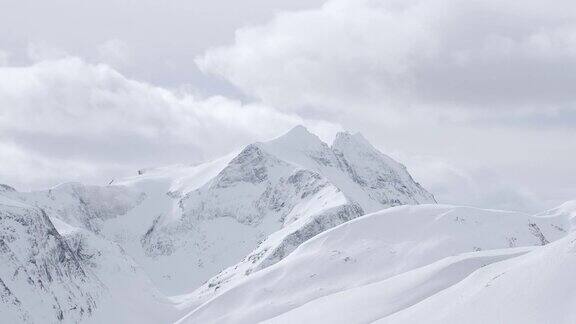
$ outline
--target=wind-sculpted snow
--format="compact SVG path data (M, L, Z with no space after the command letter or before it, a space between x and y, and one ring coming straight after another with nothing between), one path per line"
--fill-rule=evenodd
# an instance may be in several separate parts
M320 234L305 242L289 255L274 265L254 273L200 306L183 319L180 323L255 323L267 320L274 323L315 322L322 318L328 323L365 323L367 317L375 320L409 307L456 283L483 266L522 254L549 241L554 241L564 236L570 229L570 220L562 215L545 217L528 215L521 213L441 205L420 205L395 207L355 219ZM357 297L347 311L353 314L367 312L366 316L343 316L339 321L337 313L325 313L329 309L336 310L349 293ZM382 305L367 304L362 300L371 296L382 299ZM367 292L365 298L362 294L357 291Z
M522 256L502 262L492 264L477 270L463 280L409 308L377 321L378 324L393 323L438 323L447 324L470 323L474 324L491 323L547 323L570 324L576 322L576 304L574 272L576 268L576 233L570 233L568 236L550 244L536 249Z

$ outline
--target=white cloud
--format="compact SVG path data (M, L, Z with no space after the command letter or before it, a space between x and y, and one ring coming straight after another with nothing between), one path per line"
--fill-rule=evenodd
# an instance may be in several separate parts
M410 166L418 156L432 156L433 160L450 161L441 165L416 168L416 177L437 194L442 202L528 210L576 197L576 186L568 175L575 174L576 124L576 2L560 0L552 4L534 0L517 1L419 0L329 0L322 8L281 14L265 24L238 29L233 44L213 48L195 59L201 70L227 80L248 95L273 107L305 117L321 118L340 123L345 129L360 130L379 147L395 153Z
M507 210L516 210L528 212L540 211L560 203L562 198L551 202L540 200L536 194L528 189L507 182L506 176L488 167L477 167L470 169L461 168L450 161L445 160L436 156L404 156L400 155L400 159L406 162L412 174L433 193L439 202L450 202L464 205Z
M249 142L274 136L297 124L306 124L318 130L329 131L336 126L323 122L317 122L278 112L260 104L245 104L222 97L197 98L185 92L176 92L127 78L107 65L93 65L75 57L41 61L29 66L0 68L0 132L2 148L11 159L11 163L5 162L0 171L0 178L19 182L16 186L33 187L52 181L81 180L102 183L114 176L130 174L140 167L183 162L196 162L223 154ZM63 167L67 172L59 173Z
M130 52L130 64L122 67L122 73L131 78L166 87L192 82L199 91L212 94L225 94L221 84L206 77L196 68L192 58L211 46L228 43L232 38L234 30L240 26L262 22L278 11L315 7L325 0L245 0L241 1L219 0L171 0L167 3L160 1L103 0L84 2L73 0L34 1L33 5L25 1L0 0L0 47L12 53L11 63L23 64L29 61L25 49L28 43L44 43L63 50L72 55L79 56L90 62L97 62L102 59L96 47L115 38L129 45Z

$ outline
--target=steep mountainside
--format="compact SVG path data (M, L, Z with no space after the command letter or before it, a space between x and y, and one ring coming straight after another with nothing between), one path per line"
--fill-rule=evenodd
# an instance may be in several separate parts
M2 263L0 270L0 283L3 289L0 308L0 319L4 322L56 323L132 321L136 320L140 323L151 323L166 322L176 319L180 313L172 302L166 298L156 289L143 271L124 251L120 246L90 231L70 226L57 218L51 220L43 210L10 199L0 193L0 244Z
M59 321L74 322L88 318L95 310L102 284L83 269L80 260L43 211L14 201L0 195L0 320L5 323L38 322L54 323Z

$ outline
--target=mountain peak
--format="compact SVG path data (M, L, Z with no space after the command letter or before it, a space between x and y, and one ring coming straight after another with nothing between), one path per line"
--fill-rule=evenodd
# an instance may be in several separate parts
M296 143L303 141L308 142L321 142L320 138L316 135L312 133L305 127L301 125L297 125L287 132L274 140L272 141L279 141L277 140L286 141L292 141Z
M332 149L340 149L344 147L348 147L352 145L357 148L360 147L368 148L372 150L377 150L370 143L361 133L357 132L353 134L343 131L345 132L338 132L332 145Z
M279 151L292 150L300 151L319 150L329 149L328 145L321 140L318 136L312 133L302 125L296 126L286 133L272 140L263 143L265 147L275 153L279 153Z

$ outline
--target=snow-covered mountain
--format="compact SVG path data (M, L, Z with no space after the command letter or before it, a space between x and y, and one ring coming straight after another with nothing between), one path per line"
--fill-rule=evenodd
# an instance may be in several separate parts
M241 260L258 246L257 255L248 257L250 265L244 263L242 275L275 263L303 242L324 230L371 211L402 204L434 203L434 198L412 179L403 166L376 150L359 135L340 133L331 147L302 127L296 127L285 135L268 142L251 144L238 153L234 153L217 160L196 166L180 166L146 170L136 177L118 180L108 188L123 189L123 205L113 208L119 214L129 209L123 216L110 219L101 226L103 235L120 244L145 270L159 288L169 295L187 293L227 267Z
M575 304L571 276L575 269L576 200L534 216L523 213L436 204L435 198L412 179L405 167L374 148L360 134L339 133L330 146L302 127L298 127L272 141L255 143L219 159L195 166L181 165L140 170L136 176L116 180L104 187L69 182L44 191L21 192L2 184L0 190L0 322L63 323L129 323L318 323L511 323L572 323Z
M100 294L101 283L84 270L79 259L51 222L45 212L0 196L0 320L5 323L38 322L53 322L62 321L73 322L88 318L94 310Z
M0 269L0 282L2 286L2 297L0 301L0 318L3 323L58 323L92 322L96 323L121 321L128 322L136 320L141 323L154 323L171 321L180 315L173 302L158 291L144 272L120 246L91 231L72 226L54 217L50 218L44 210L0 195L0 238L2 265ZM14 195L15 191L11 190L10 194Z
M14 260L31 259L26 253L38 246L44 247L36 253L67 255L50 262L57 272L69 276L58 281L63 286L41 286L54 300L33 301L34 287L23 284L16 290L7 283L11 273L22 267L16 262L12 268L4 267L2 278L8 292L4 305L21 305L8 307L11 316L27 317L36 321L51 309L62 309L62 316L58 310L54 321L103 321L116 319L135 320L142 322L166 322L181 316L183 311L214 295L219 288L230 287L250 274L270 266L283 259L301 244L321 232L372 211L403 204L435 203L434 198L412 179L404 167L375 149L359 135L340 133L331 147L302 127L297 127L273 141L252 144L240 151L210 162L195 166L173 166L139 171L137 176L115 181L107 186L90 186L77 183L68 183L47 190L31 192L18 192L7 186L2 186L0 196L11 204L0 206L5 215L11 215L10 206L17 205L28 218L42 217L47 233L53 233L59 250L31 236L15 235L20 240L25 240L30 246L19 244L19 250L11 252ZM164 297L191 292L197 288L195 293L176 298ZM208 282L199 288L207 280L215 275L219 283ZM10 217L3 215L0 225L10 222ZM19 231L26 233L31 229L25 223ZM42 304L46 309L32 307L27 303ZM67 262L65 267L58 261Z
M377 321L383 323L420 323L424 322L445 323L515 323L515 315L523 323L571 323L570 317L561 317L576 308L576 298L567 290L559 295L563 301L553 308L554 295L567 282L575 269L574 233L563 239L574 227L575 205L569 203L549 212L535 216L512 212L440 205L402 206L363 216L320 234L303 244L282 261L249 277L200 306L182 319L179 323L365 323ZM523 313L523 305L534 306L530 311ZM533 267L518 277L524 267ZM547 298L546 307L538 305ZM530 294L523 296L525 288ZM545 245L559 239L557 243Z

